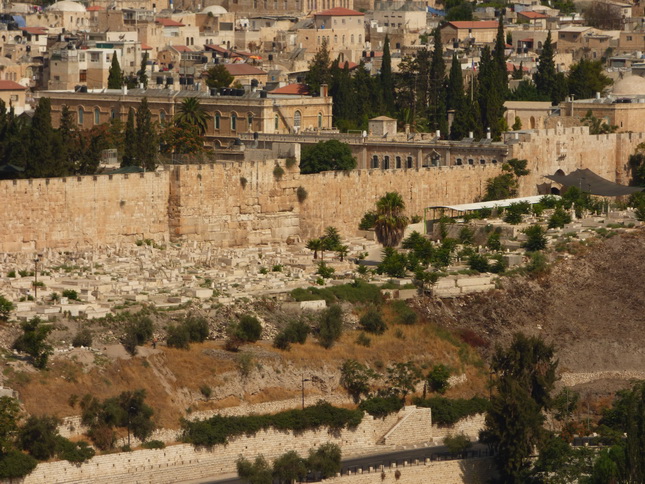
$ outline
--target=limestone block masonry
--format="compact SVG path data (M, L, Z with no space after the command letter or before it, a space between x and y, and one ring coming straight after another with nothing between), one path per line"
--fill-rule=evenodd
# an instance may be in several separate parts
M487 180L502 172L499 164L451 166L403 170L356 170L349 172L329 172L312 175L300 175L297 166L286 167L284 161L221 162L205 165L169 166L157 173L106 175L45 179L0 181L0 200L7 215L0 220L0 252L32 252L47 248L72 250L149 238L158 241L204 241L223 247L236 247L286 241L291 236L297 235L304 239L321 234L325 227L333 225L344 234L354 235L363 213L374 208L375 202L388 191L398 191L404 198L408 215L421 215L428 205L472 202L484 194ZM549 181L543 176L561 170L568 174L578 168L588 168L610 180L626 183L629 177L628 157L639 143L645 141L645 133L623 133L603 135L589 135L587 126L523 132L507 134L508 158L528 159L529 174L520 180L520 196L537 194L539 186ZM307 193L306 199L300 203L297 193L301 186ZM274 173L276 164L281 164L285 174Z

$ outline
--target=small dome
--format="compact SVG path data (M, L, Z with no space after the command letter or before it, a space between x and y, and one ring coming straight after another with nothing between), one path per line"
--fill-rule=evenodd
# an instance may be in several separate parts
M205 8L200 12L206 14L210 13L214 15L219 15L228 13L226 9L224 7L217 5L213 5Z
M645 78L635 75L631 75L625 77L614 84L612 92L614 96L637 95L645 95Z
M62 0L53 4L47 8L48 11L63 12L86 12L86 8L80 3L68 0Z

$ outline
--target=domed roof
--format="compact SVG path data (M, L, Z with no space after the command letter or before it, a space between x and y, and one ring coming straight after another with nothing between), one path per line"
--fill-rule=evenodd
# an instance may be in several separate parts
M213 5L205 8L200 12L206 14L210 13L214 15L217 15L224 14L228 13L226 9L224 7L217 5Z
M635 75L631 75L619 80L614 84L612 93L616 96L633 95L645 95L645 78Z
M46 9L50 11L67 12L86 12L86 8L80 3L68 0L62 0L53 4Z

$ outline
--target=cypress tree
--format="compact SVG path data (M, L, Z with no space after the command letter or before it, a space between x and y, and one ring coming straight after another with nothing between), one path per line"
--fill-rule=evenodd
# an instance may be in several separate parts
M389 36L386 34L383 51L382 63L380 73L380 82L383 99L383 106L387 114L393 114L395 109L394 102L394 85L392 73Z
M124 151L121 166L123 167L136 165L139 166L136 159L137 147L137 139L135 125L135 112L133 108L130 108L128 114L124 136Z
M503 96L506 97L506 92L508 88L508 74L506 66L505 45L504 27L502 14L499 18L498 28L495 45L493 51L493 56L494 62L499 72L499 77L501 82L500 87L503 91Z
M123 82L123 77L119 62L117 57L116 50L113 53L111 65L109 70L108 81L108 89L121 89Z
M27 158L25 161L25 175L30 178L63 176L69 173L68 167L66 167L64 161L65 157L58 133L54 132L51 121L51 103L49 98L41 98L35 110L31 125L29 129L29 143L27 147Z
M152 122L151 113L148 106L147 98L144 97L136 113L136 133L138 160L137 165L142 167L147 171L154 171L157 163L158 143L158 137Z
M446 96L447 104L447 109L463 109L465 98L463 76L461 65L456 55L453 54Z
M554 56L554 51L552 42L551 31L549 31L543 47L542 52L539 57L537 71L534 77L534 81L538 93L550 99L553 104L557 104L563 100L567 93L566 88L566 79L563 74L558 74L555 67Z
M468 96L464 96L463 105L463 109L457 109L455 113L455 117L452 123L450 137L454 140L459 140L468 136L469 132L473 132L474 139L480 139L482 136L482 131L480 119L480 111L476 96L472 99ZM475 81L472 79L470 88L476 93Z
M380 93L378 83L365 68L365 64L361 61L360 65L356 68L354 76L351 79L351 94L353 98L356 109L356 117L359 129L367 129L369 118L380 112Z
M309 65L309 69L305 77L305 81L311 93L318 93L322 84L330 84L331 79L330 68L331 61L326 39L323 38L320 49L317 52Z
M445 64L443 58L443 49L439 27L433 31L434 44L430 66L430 94L429 98L430 106L429 118L431 130L440 130L444 137L447 133L446 104L446 93Z
M148 85L147 64L149 56L146 51L143 55L140 67L138 74L138 81L143 84L145 90Z
M488 47L483 47L480 62L480 71L478 75L478 93L477 100L479 104L481 124L485 131L490 127L492 139L499 139L504 127L504 97L499 87L502 83L498 66L495 62Z

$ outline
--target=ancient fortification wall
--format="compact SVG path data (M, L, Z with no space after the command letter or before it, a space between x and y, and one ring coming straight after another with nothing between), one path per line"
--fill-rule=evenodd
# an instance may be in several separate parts
M7 214L0 222L0 252L29 252L45 248L73 249L140 239L208 241L223 247L241 246L284 241L293 236L304 238L319 235L326 226L334 225L344 234L354 234L360 219L387 191L397 191L404 197L409 215L421 215L428 205L472 202L484 193L487 179L500 173L502 167L493 164L426 168L418 170L367 170L309 175L299 175L297 166L287 167L282 159L283 176L277 178L274 173L275 161L226 162L209 165L174 166L158 173L8 181L0 181L0 198ZM542 176L560 170L568 173L578 168L588 167L603 177L625 183L628 177L628 157L639 143L645 141L645 134L588 135L588 127L544 130L518 134L518 140L509 135L509 158L528 159L531 174L521 179L520 196L537 194L537 186L548 181ZM298 187L306 189L307 197L302 203L297 200Z
M0 200L4 213L0 220L0 252L36 251L45 248L71 249L105 243L112 243L139 238L169 240L168 218L169 172L127 175L72 177L68 178L0 181Z

